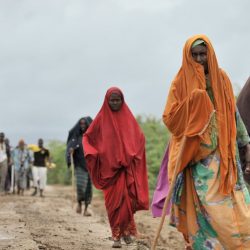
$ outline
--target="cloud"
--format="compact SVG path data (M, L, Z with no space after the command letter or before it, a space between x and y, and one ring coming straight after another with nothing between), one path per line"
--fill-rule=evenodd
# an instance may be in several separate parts
M136 0L94 0L90 1L74 0L70 1L62 0L15 0L0 2L0 30L1 34L0 45L0 85L1 93L0 104L2 108L0 130L4 130L14 143L22 137L30 142L34 142L40 137L47 139L65 139L68 131L80 116L87 115L95 116L102 104L105 93L108 87L116 85L122 88L129 106L135 114L152 114L160 118L164 107L171 81L177 72L181 64L183 46L187 38L194 34L205 33L210 37L215 48L220 66L227 71L236 89L243 85L249 75L250 54L249 42L250 38L248 10L250 6L249 0L236 1L230 0L215 1L153 0L140 1Z

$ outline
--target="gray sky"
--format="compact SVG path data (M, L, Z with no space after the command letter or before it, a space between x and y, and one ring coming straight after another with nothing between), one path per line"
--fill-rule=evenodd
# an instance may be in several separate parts
M111 86L119 86L124 92L126 100L134 114L142 114L153 115L160 119L164 107L170 84L181 64L183 46L187 38L195 34L204 33L211 39L216 52L219 65L226 70L237 92L242 87L250 74L250 19L249 14L250 0L211 0L207 1L197 0L65 0L0 0L0 103L1 109L0 130L5 132L14 145L22 137L29 143L36 143L37 138L66 140L68 131L81 116L90 115L94 117L100 108L107 88Z

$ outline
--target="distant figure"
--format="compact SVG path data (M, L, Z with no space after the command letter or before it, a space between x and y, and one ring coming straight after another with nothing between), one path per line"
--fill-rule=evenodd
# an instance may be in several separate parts
M249 136L250 134L250 76L247 81L241 91L238 97L237 101L237 105L239 112L246 127ZM248 184L248 188L250 191L250 167L247 167L247 163L245 155L245 149L244 147L241 151L240 149L240 153L242 164L244 166L242 166L244 173L244 177Z
M91 215L88 210L88 206L91 202L92 198L92 185L88 171L86 167L86 162L84 156L84 149L82 145L82 138L87 129L92 121L91 117L82 117L76 124L69 132L67 143L67 149L66 153L68 166L70 167L72 163L71 162L71 154L73 154L73 158L75 170L76 183L77 189L77 198L78 204L76 212L82 214L82 201L85 205L83 216L89 216Z
M27 171L27 179L26 177L27 181L27 184L26 187L28 191L30 188L31 182L33 178L32 173L32 161L29 165L29 167ZM30 150L29 151L30 153Z
M50 162L50 154L48 149L44 148L43 143L43 139L39 139L38 142L39 151L34 152L34 159L32 171L33 177L34 193L33 191L32 196L35 196L37 193L39 187L40 191L40 197L44 197L43 192L46 186L47 178L47 168L46 163L49 162Z
M8 149L5 142L5 135L2 131L0 134L0 195L4 195L5 193L5 186L8 169L8 156L9 154Z
M237 105L239 112L246 127L249 135L250 135L250 76L247 81L241 91L237 99Z
M13 154L13 158L15 170L15 186L17 189L17 194L24 195L24 191L27 187L27 173L31 160L31 156L29 151L25 145L25 144L24 140L20 140L18 146L14 149Z
M12 167L13 163L12 156L11 157L12 153L12 147L10 145L9 139L7 138L5 138L5 142L7 154L8 162L8 167L6 179L5 184L5 190L6 192L10 192L12 187L11 184L12 186L12 178L15 179L12 176L12 172L13 172L14 175L14 171L12 171Z
M128 244L132 243L132 236L138 235L134 218L134 213L139 210L147 210L149 205L148 188L148 182L145 152L145 140L144 135L124 99L122 91L115 87L109 89L106 94L104 102L101 109L83 137L84 151L88 169L92 180L96 188L103 190L106 208L112 232L112 236L114 241L112 248L121 248L121 237Z

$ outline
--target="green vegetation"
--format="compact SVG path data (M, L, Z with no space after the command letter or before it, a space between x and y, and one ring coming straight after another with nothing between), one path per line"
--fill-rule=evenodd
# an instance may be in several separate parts
M158 174L160 166L167 143L169 139L169 134L166 128L162 122L162 121L153 117L146 116L146 117L139 116L138 115L137 120L141 127L145 135L146 139L146 152L148 171L149 183L149 187L151 190L155 188L156 181Z
M165 149L167 143L169 138L169 134L166 128L160 120L150 116L138 116L137 120L141 127L144 132L146 139L146 150L148 170L149 181L149 185L151 190L155 188L156 179L157 177L161 162ZM67 185L71 183L71 172L68 168L65 161L65 149L66 147L64 142L56 141L51 141L48 146L51 152L53 162L55 162L57 166L55 169L50 169L48 172L48 184L62 184Z
M48 183L51 184L62 184L67 185L71 184L71 172L68 168L65 159L65 155L66 145L64 142L56 141L51 141L48 146L50 153L52 157L52 161L56 164L56 168L48 170Z

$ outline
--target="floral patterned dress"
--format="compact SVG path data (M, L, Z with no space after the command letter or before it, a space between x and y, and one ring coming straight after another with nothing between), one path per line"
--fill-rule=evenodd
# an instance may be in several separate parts
M213 117L208 128L209 132L204 137L200 146L200 161L190 163L183 172L178 175L172 200L172 204L170 223L178 228L183 234L185 239L194 250L229 249L235 250L242 249L250 249L250 196L244 180L239 157L238 147L242 147L249 143L249 136L242 120L237 110L235 119L237 124L237 147L236 158L238 174L238 178L233 192L229 195L223 195L219 192L220 176L220 157L218 147L216 121L216 113ZM212 90L209 82L207 79L207 92L212 102L214 101ZM206 155L205 159L201 155Z

